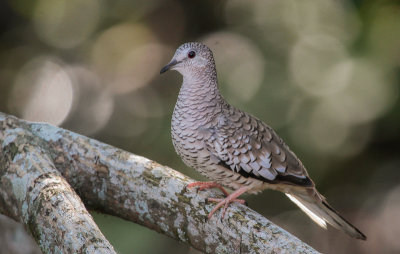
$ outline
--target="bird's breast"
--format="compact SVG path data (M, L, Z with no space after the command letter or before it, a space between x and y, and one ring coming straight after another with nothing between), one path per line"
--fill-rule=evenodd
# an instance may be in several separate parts
M193 108L192 104L188 105L184 103L179 103L179 100L173 112L171 124L171 135L173 144L176 151L187 165L198 170L203 166L203 162L208 159L209 155L205 148L204 141L206 139L210 139L212 134L210 130L215 121L215 110L208 106L200 104Z

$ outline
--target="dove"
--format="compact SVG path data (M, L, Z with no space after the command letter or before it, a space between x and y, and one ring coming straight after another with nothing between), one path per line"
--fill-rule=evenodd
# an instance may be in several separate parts
M174 148L185 164L194 169L212 181L208 182L196 182L189 184L188 188L198 187L200 191L209 188L219 188L226 197L222 199L214 198L207 199L218 203L208 215L209 219L222 207L222 219L230 203L234 202L245 203L242 199L237 198L245 193L255 194L266 189L281 191L314 221L320 226L326 229L328 224L358 239L366 240L366 236L358 229L341 216L326 200L317 190L314 183L309 176L303 164L276 133L272 128L257 118L231 105L224 99L219 90L215 63L212 51L204 44L196 42L190 42L182 45L177 49L171 61L160 70L161 74L169 70L176 70L183 76L183 80L171 120L171 135ZM233 189L233 193L228 193L225 188Z

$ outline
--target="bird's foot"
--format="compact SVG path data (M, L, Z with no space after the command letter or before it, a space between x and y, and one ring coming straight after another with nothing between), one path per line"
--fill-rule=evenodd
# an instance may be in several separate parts
M240 188L229 195L224 199L212 198L208 198L208 201L219 202L208 215L208 219L210 219L212 216L217 210L223 206L223 209L221 218L223 219L225 215L227 209L230 203L235 202L242 203L240 204L245 204L245 200L237 199L239 196L248 190L248 187L242 187Z
M243 205L247 205L247 204L246 200L242 199L235 199L230 202L234 202L239 203ZM225 199L219 198L207 198L207 201L216 202L220 202L224 200Z
M187 185L187 188L191 189L189 188L199 187L198 190L199 191L206 189L213 188L217 188L221 190L224 194L225 196L229 196L229 193L219 184L215 182L203 182L197 181L199 182L194 182Z

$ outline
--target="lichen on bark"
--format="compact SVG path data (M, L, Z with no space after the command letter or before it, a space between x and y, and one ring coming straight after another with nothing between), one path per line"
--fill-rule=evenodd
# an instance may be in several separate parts
M96 253L115 253L112 247L102 234L86 209L80 198L61 175L54 165L48 150L50 144L32 134L29 129L29 124L10 117L0 122L0 141L1 145L0 156L0 185L1 209L6 215L23 224L32 235L41 249L45 253L95 253L88 250L96 250ZM101 239L94 242L87 239Z

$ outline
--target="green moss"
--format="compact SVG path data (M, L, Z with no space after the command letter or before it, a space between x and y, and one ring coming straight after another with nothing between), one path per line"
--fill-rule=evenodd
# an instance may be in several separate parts
M14 157L17 155L18 151L18 147L14 144L16 143L11 142L13 143L10 143L8 147L10 148L8 149L11 157L11 160L14 160Z
M176 193L176 195L178 198L179 202L184 202L190 204L191 199L185 195L186 189L185 191L185 187L180 193Z
M151 170L144 170L142 174L142 176L146 181L154 186L159 186L161 179L161 177L157 177L153 175L150 171Z
M29 219L27 225L28 229L33 237L36 241L37 242L39 242L40 238L40 231L37 226L37 223L35 221L35 215L31 215Z
M239 212L235 212L232 217L234 218L234 220L242 222L245 222L246 224L247 221L243 215Z

